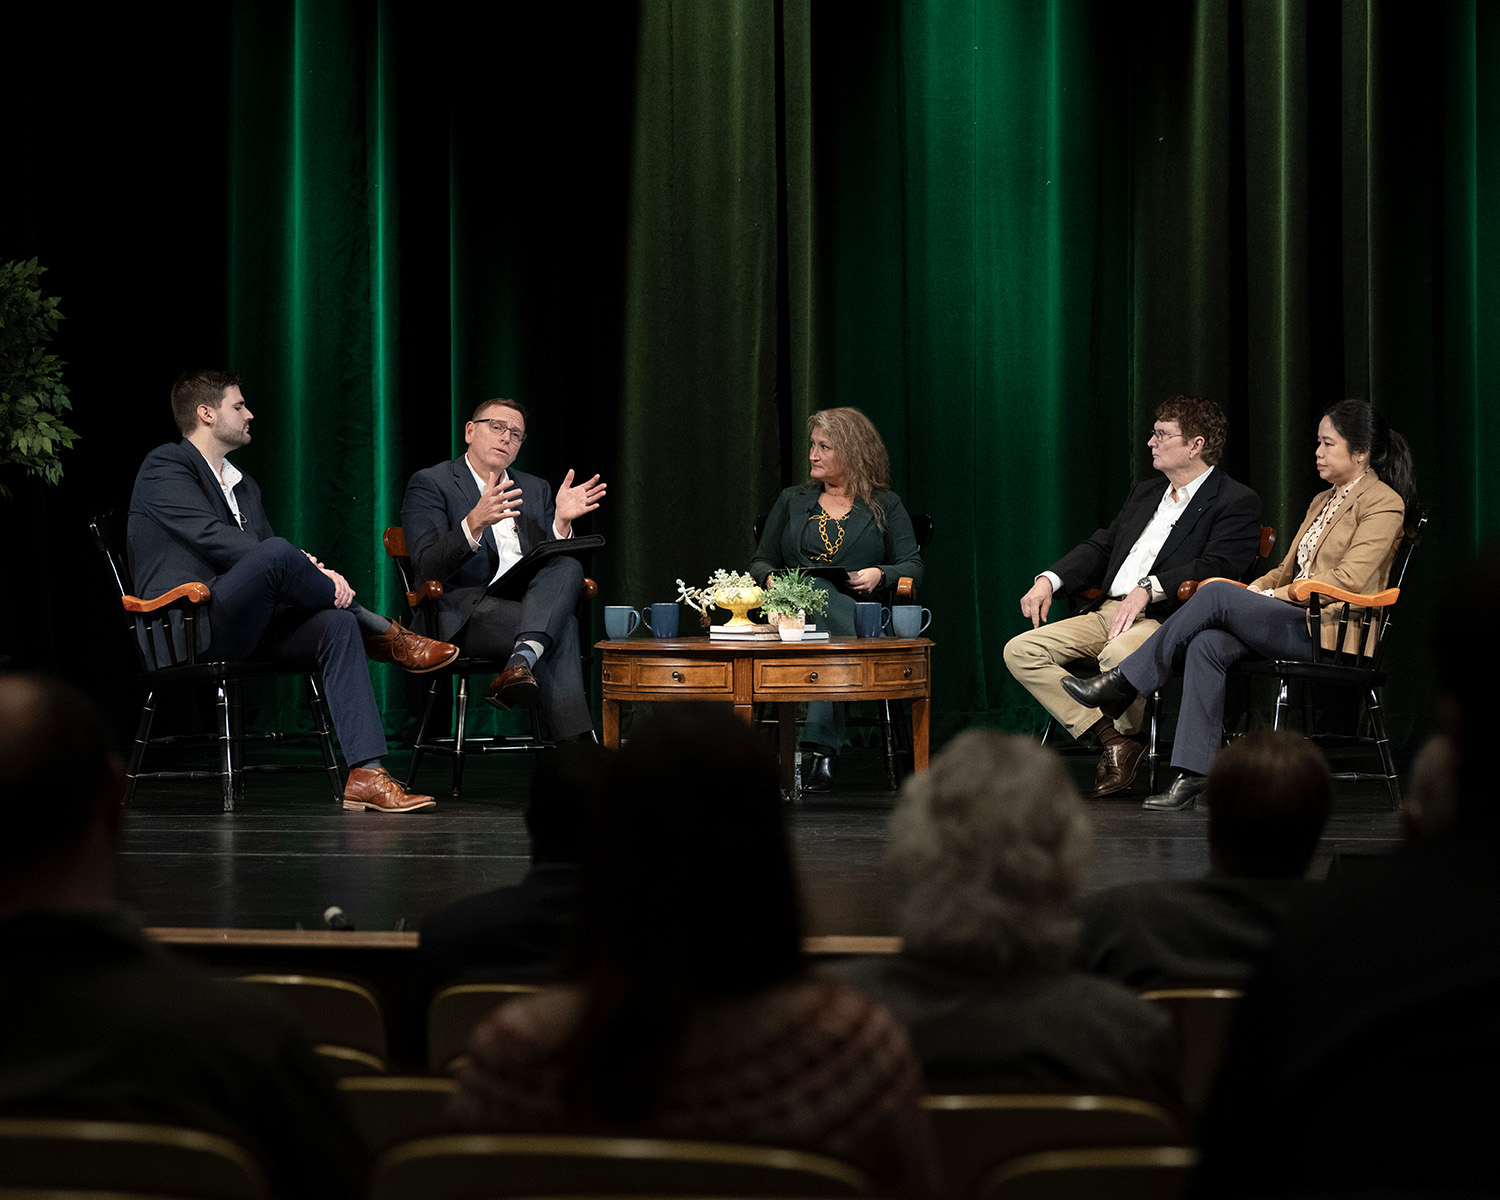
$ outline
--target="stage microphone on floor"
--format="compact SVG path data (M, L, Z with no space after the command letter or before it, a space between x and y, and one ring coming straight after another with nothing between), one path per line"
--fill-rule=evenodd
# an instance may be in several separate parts
M326 908L322 916L328 929L336 931L354 931L355 926L348 918L341 907L334 905Z

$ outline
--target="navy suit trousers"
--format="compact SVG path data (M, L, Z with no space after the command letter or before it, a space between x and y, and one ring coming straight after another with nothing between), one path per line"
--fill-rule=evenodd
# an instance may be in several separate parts
M1227 669L1232 663L1256 655L1269 659L1303 661L1312 659L1312 640L1307 628L1307 609L1289 602L1252 592L1225 581L1205 584L1119 666L1123 675L1142 695L1152 693L1168 679L1180 654L1184 672L1183 698L1172 755L1172 766L1206 774L1222 743Z
M213 582L211 603L213 635L209 651L213 658L231 661L253 659L286 662L315 658L321 668L330 713L346 763L351 765L383 756L387 750L383 722L374 699L358 618L350 610L333 608L334 584L298 549L281 537L273 537L260 542Z

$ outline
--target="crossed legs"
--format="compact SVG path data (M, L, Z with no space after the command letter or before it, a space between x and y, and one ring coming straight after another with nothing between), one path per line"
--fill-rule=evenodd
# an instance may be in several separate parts
M1256 654L1269 659L1310 660L1312 649L1305 608L1223 582L1205 584L1119 667L1121 675L1142 695L1155 690L1170 674L1175 657L1181 652L1184 665L1183 699L1172 756L1172 766L1200 775L1206 774L1219 749L1222 738L1227 668L1234 662Z
M315 657L323 673L331 716L345 760L351 766L381 757L387 750L383 722L376 705L366 663L359 616L333 607L334 585L296 547L280 537L261 542L214 582L210 616L213 629L210 652L214 657L240 661L256 656L279 660Z
M1064 693L1060 682L1067 675L1066 664L1081 658L1095 658L1104 672L1120 664L1155 632L1160 622L1142 617L1116 638L1109 639L1109 626L1119 602L1109 599L1096 611L1042 625L1013 637L1003 649L1004 661L1012 674L1075 739L1085 736L1103 717L1099 710L1084 707ZM1114 725L1121 734L1134 735L1142 726L1145 701L1139 698Z

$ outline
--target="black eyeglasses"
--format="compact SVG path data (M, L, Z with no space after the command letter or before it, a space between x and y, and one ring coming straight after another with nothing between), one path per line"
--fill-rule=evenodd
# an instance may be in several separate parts
M498 419L478 419L473 422L474 424L488 426L493 433L500 437L513 439L519 444L524 442L527 436L526 432L522 429L508 424Z

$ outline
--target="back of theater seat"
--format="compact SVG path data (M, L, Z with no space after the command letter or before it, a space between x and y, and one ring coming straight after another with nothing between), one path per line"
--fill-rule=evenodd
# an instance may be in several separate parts
M784 1148L684 1140L571 1135L461 1134L417 1139L391 1148L377 1160L370 1177L368 1200L473 1200L478 1197L575 1196L637 1196L844 1197L870 1195L871 1181L854 1166L819 1154Z
M944 1184L944 1195L956 1199L970 1196L984 1173L1002 1162L1040 1151L1072 1148L1156 1145L1180 1142L1183 1136L1177 1120L1167 1109L1144 1099L1118 1095L1051 1093L959 1093L926 1095L922 1103L929 1117Z
M385 1016L380 1001L368 987L354 981L328 976L285 973L256 973L233 977L233 981L254 989L295 1010L323 1062L335 1076L381 1073L387 1069L388 1045Z
M480 1020L499 1005L540 990L537 984L509 983L465 983L445 987L434 995L429 1005L427 1026L428 1044L428 1069L436 1073L450 1073L456 1071L463 1061L464 1049L473 1030Z
M451 1127L446 1117L446 1109L456 1085L452 1079L415 1076L378 1075L349 1077L338 1080L338 1087L349 1108L355 1126L372 1157L397 1143L448 1131Z
M200 1200L267 1200L270 1194L261 1168L248 1151L219 1134L176 1126L93 1120L0 1118L0 1191L13 1194L48 1195L72 1193L78 1196L129 1193L166 1197L196 1197Z
M1185 1146L1095 1148L1049 1151L1023 1156L994 1169L979 1182L972 1200L1095 1200L1103 1196L1113 1200L1175 1200L1183 1194L1198 1157L1196 1150Z

